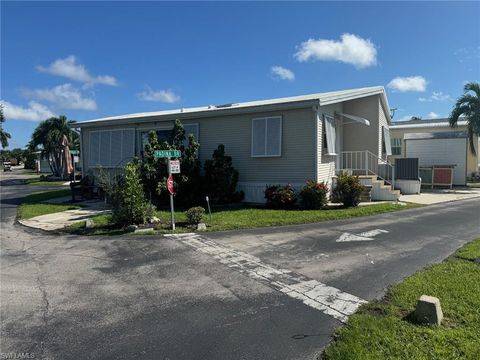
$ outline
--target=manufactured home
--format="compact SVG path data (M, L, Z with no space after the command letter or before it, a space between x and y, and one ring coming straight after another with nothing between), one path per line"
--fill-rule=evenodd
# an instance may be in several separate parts
M419 166L443 166L452 167L453 171L453 185L465 185L469 176L473 173L478 172L479 160L479 138L474 136L475 154L471 151L467 135L467 121L460 119L458 122L458 126L454 128L450 127L449 122L447 118L436 119L414 120L393 122L390 127L391 137L392 155L388 158L392 163L398 158L419 158Z
M372 199L377 200L393 200L398 198L398 191L392 190L393 174L388 175L391 165L385 160L391 154L389 128L391 120L387 98L383 87L370 87L348 90L256 101L115 116L87 121L74 124L80 129L81 139L82 167L84 174L100 167L107 169L119 168L136 156L140 157L150 131L155 130L161 139L172 129L175 119L181 120L188 134L193 134L200 144L199 157L202 163L210 157L219 144L224 144L226 153L233 158L233 165L239 172L238 190L244 191L246 202L264 202L264 191L266 184L291 184L298 189L309 179L327 182L330 186L338 170L346 170L365 176L362 180L371 183L381 178L381 183L372 190Z

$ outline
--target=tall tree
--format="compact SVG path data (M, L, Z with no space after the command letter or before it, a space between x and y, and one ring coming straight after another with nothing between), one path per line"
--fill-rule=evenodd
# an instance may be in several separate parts
M475 154L474 136L480 136L480 84L477 82L469 82L464 87L464 94L459 97L449 117L450 127L456 127L460 117L467 121L467 130L469 141L470 149L473 154Z
M3 129L3 124L5 121L3 110L4 105L2 104L0 104L0 141L2 148L8 147L9 143L8 141L11 137L11 135Z
M53 117L41 122L33 132L31 140L28 147L33 150L40 146L44 158L48 159L53 174L57 177L63 177L64 171L64 162L62 154L63 146L62 144L63 136L66 136L70 144L75 144L78 140L78 135L70 126L76 122L68 119L64 116L57 117Z

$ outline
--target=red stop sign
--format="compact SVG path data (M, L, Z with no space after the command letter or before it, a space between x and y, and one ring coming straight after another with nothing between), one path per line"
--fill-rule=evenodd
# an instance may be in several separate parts
M167 181L167 183L168 191L172 194L174 194L173 177L174 176L170 175Z

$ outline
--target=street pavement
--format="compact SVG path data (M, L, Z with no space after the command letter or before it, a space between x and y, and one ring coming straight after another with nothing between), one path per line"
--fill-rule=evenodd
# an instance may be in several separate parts
M466 242L480 236L480 199L473 199L365 218L288 227L190 235L186 238L136 235L93 237L52 234L33 230L14 223L16 207L22 197L38 188L18 184L16 173L1 178L1 354L28 353L42 359L315 359L329 342L334 330L342 324L343 317L329 308L324 292L313 295L320 305L313 306L305 291L297 294L278 286L279 282L289 282L288 286L315 284L314 289L325 289L348 299L368 300L382 296L387 285L397 281L430 263L440 261Z

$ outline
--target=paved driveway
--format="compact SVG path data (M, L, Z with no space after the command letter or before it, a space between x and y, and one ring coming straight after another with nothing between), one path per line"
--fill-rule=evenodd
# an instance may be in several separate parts
M19 197L33 189L11 183L2 183L1 289L0 287L2 353L34 353L36 358L75 359L314 359L329 341L333 330L342 324L342 314L349 312L350 304L382 295L384 287L430 262L439 261L460 245L480 235L479 200L470 200L360 219L273 229L218 233L185 238L142 236L99 237L52 236L13 225L15 207Z

